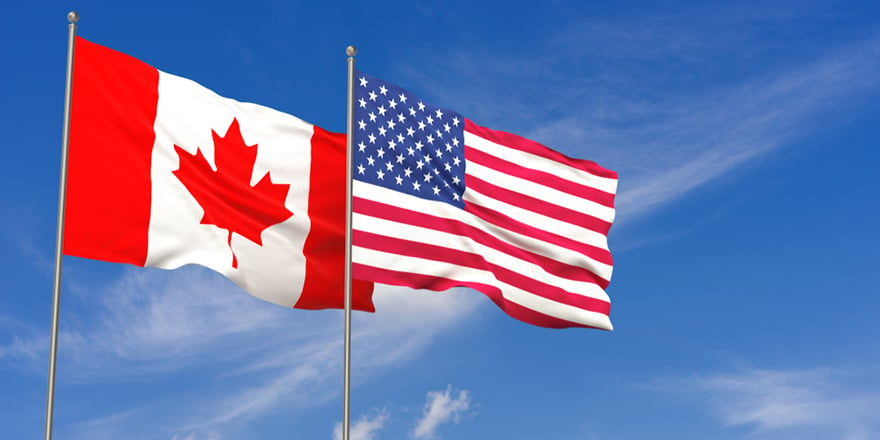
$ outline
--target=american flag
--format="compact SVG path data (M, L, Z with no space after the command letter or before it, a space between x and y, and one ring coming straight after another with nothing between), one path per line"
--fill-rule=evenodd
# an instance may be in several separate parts
M589 161L569 158L540 144L515 135L481 127L453 111L424 102L406 90L357 71L355 89L355 100L352 262L354 278L387 284L439 291L462 285L482 292L513 318L544 327L590 327L611 330L609 298L605 291L612 274L612 259L607 243L607 233L613 221L617 174Z

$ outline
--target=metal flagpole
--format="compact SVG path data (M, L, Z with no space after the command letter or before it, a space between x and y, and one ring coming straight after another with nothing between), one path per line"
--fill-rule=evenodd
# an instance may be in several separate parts
M347 133L346 189L346 237L344 283L344 312L345 316L344 343L344 366L342 440L349 440L350 426L350 375L351 353L351 310L352 296L351 263L352 219L352 181L354 114L354 77L355 57L357 50L355 46L348 46L345 51L348 56L347 124L346 129Z
M49 359L45 435L45 440L51 440L53 420L56 359L60 305L60 291L61 285L64 218L66 199L66 191L71 99L76 29L79 16L77 12L72 11L67 14L69 23L68 28L69 32L66 77L62 140L62 149L56 238L52 320Z

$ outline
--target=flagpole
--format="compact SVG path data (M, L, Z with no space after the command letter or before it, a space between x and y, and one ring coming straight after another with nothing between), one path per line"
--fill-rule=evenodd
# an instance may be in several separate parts
M349 440L350 426L350 387L351 345L351 323L352 289L351 273L352 225L352 168L354 121L354 77L355 57L357 50L355 46L348 46L346 50L348 64L347 105L346 179L346 237L344 283L344 312L345 316L344 341L344 366L342 440Z
M73 75L76 29L79 16L77 12L72 11L67 14L69 25L65 95L62 138L62 148L56 237L52 319L49 359L46 415L45 434L45 440L51 440L52 432L54 405L55 373L60 307L60 296L62 269L63 235L64 231L64 216L66 201L66 191L71 99Z

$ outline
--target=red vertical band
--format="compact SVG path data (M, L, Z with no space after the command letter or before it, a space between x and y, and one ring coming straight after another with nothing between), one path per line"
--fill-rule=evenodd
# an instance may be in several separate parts
M146 260L151 198L151 156L155 137L153 129L158 100L158 71L137 59L77 37L72 94L65 231L63 247L64 254L105 261L130 263L143 266Z
M332 133L315 126L312 141L308 214L311 224L304 248L306 259L306 275L302 294L295 307L305 309L344 308L344 272L345 220L346 134ZM376 311L372 301L373 283L354 280L352 286L352 306L353 310Z

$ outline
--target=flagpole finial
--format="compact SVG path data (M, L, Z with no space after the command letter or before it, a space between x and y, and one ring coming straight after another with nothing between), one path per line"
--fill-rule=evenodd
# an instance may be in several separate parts
M346 54L350 57L352 57L356 55L357 53L357 49L355 46L351 45L349 45L346 49Z
M79 18L79 14L75 11L70 11L67 15L67 17L68 21L72 24L76 24L78 22Z

